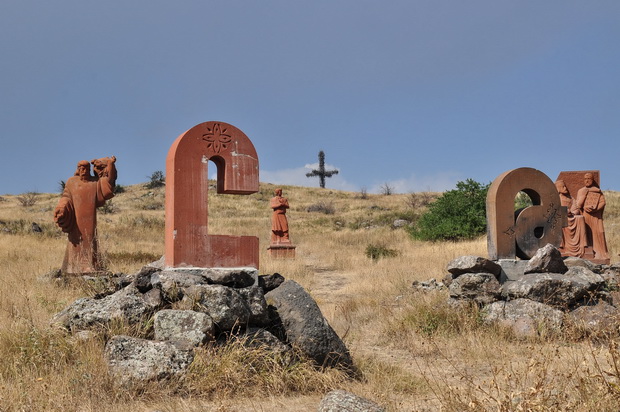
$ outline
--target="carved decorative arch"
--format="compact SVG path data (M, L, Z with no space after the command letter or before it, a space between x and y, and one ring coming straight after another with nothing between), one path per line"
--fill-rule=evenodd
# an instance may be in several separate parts
M242 267L249 266L258 268L258 238L253 236L208 235L208 161L213 161L217 167L217 193L248 195L259 191L259 180L258 157L254 146L250 140L241 130L227 123L211 121L196 125L178 137L169 150L166 162L166 188L165 263L167 267Z

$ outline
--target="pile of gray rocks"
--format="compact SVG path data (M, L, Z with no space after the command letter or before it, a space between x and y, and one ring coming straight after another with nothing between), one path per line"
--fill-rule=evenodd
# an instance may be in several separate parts
M518 337L535 336L548 331L560 331L565 326L576 326L585 336L618 335L620 323L620 293L618 289L620 278L620 265L597 265L579 258L563 258L555 247L549 244L537 251L536 255L530 260L518 260L506 259L495 261L476 256L462 256L451 261L447 267L449 273L443 280L443 285L447 285L450 294L449 303L458 306L466 302L474 302L480 306L483 322L496 323L511 328Z
M278 274L258 276L258 270L251 268L199 268L165 269L156 263L145 267L136 274L117 277L118 288L91 298L80 298L53 317L52 323L78 336L86 336L119 321L129 325L148 325L152 322L152 328L146 327L149 339L120 335L110 337L106 343L105 356L110 371L122 384L183 376L194 359L194 349L200 345L213 344L224 344L232 338L241 338L251 346L261 345L277 353L291 353L292 346L318 365L353 370L353 363L347 348L323 316L316 302L299 284L292 280L286 280Z

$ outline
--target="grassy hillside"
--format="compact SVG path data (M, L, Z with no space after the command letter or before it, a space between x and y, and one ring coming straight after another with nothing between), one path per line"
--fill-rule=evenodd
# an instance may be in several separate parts
M255 235L261 239L261 274L277 272L300 283L313 294L331 325L344 338L365 378L352 382L334 370L323 374L304 367L294 371L277 369L261 364L261 374L253 374L247 364L254 362L237 351L204 350L187 380L126 391L116 387L107 375L101 354L106 336L117 331L136 333L119 324L91 339L79 341L48 327L52 315L74 300L93 292L78 283L63 285L42 275L61 266L67 238L52 223L52 214L59 194L38 194L33 205L24 206L27 198L7 194L0 199L0 410L167 411L315 410L322 395L330 389L341 388L369 397L393 410L509 410L617 410L620 394L618 369L613 369L613 361L620 362L615 339L592 342L572 335L552 336L543 332L537 340L516 340L508 331L481 326L476 309L456 311L446 305L447 291L423 294L410 289L412 281L444 277L446 263L455 257L472 254L486 256L486 238L456 243L429 243L412 240L403 228L391 227L396 218L413 221L437 194L368 195L325 189L281 186L292 207L288 213L291 239L297 246L296 260L272 260L267 253L271 223L268 202L276 186L262 183L260 192L249 196L217 195L213 189L209 201L209 229L212 234ZM131 273L164 254L164 188L147 189L137 184L118 194L98 215L100 244L110 271ZM613 263L618 262L620 210L620 194L606 191L607 205L605 225ZM395 251L396 256L373 260L367 256L368 248ZM32 232L33 221L41 227L42 232Z

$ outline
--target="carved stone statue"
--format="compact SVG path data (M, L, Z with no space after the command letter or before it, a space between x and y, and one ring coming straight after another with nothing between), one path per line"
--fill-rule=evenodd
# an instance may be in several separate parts
M574 200L571 196L565 184L564 180L558 180L554 183L560 196L561 205L567 207L567 226L562 228L563 236L560 248L563 256L583 257L585 253L585 249L588 245L587 240L586 225L583 217L578 209Z
M605 232L603 224L603 214L605 206L605 197L601 190L595 183L592 172L584 175L584 186L577 192L576 207L577 213L583 215L586 225L588 242L592 247L594 251L596 259L608 260L609 256L605 236Z
M282 197L282 189L277 188L274 192L275 196L270 201L270 206L273 210L272 219L272 227L271 244L290 243L288 223L286 216L286 211L289 207L288 200L287 198Z
M91 175L90 163L86 161L78 162L77 169L74 176L70 177L66 182L63 193L54 212L54 220L64 233L68 233L68 243L62 267L62 273L74 274L95 272L102 269L98 257L96 231L96 208L104 205L105 201L113 197L117 173L115 165L116 158L112 156L91 161L95 170L96 176Z

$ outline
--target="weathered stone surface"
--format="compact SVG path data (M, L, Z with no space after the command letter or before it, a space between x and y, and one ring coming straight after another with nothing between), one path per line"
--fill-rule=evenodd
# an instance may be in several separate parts
M572 311L568 315L569 320L587 335L591 336L610 335L617 336L620 330L620 310L617 308L605 302L600 302L596 305L592 306L582 306Z
M498 300L501 296L501 287L494 274L488 273L467 273L458 277L452 281L449 287L450 297L457 299L463 299L472 300L480 304L487 304Z
M100 299L84 298L79 299L57 314L52 318L52 323L58 324L69 330L83 330L98 325L105 325L113 319L121 319L131 324L138 322L151 313L155 308L145 300L143 295L134 287L131 285L113 294Z
M320 365L333 366L339 365L348 369L353 369L353 364L348 350L342 341L324 318L317 304L307 292L297 283L291 280L287 280L278 287L265 295L267 302L275 307L287 336L289 343L298 348L308 357Z
M548 244L538 250L535 254L528 262L524 272L525 274L536 273L565 273L569 270L564 263L560 252L557 248L550 244Z
M238 288L243 288L251 286L257 283L258 270L254 268L245 267L243 268L208 268L202 270L202 276L206 278L210 283L215 284Z
M483 257L475 256L462 256L454 259L447 264L447 271L458 277L459 276L466 273L491 273L498 278L502 268L496 263Z
M285 280L283 276L278 273L275 273L271 275L260 275L258 278L258 285L263 288L264 292L266 293L276 288L282 284Z
M485 307L482 312L484 322L489 323L497 323L505 327L511 328L517 337L532 337L546 330L559 331L562 325L563 316L563 312L548 305L527 299L516 299L509 301L501 301L495 302Z
M595 271L597 265L593 263L588 260L576 257L568 257L564 259L564 263L568 268L576 266L586 268L592 271Z
M183 344L179 342L158 342L119 335L111 338L106 345L104 354L111 374L117 378L122 384L159 380L182 375L187 369L193 360L194 355L191 345Z
M171 302L175 302L183 298L185 289L197 285L205 285L209 282L199 274L188 271L163 270L163 271L154 272L151 276L151 285L161 290L166 300Z
M181 303L184 309L191 309L203 312L209 315L220 330L231 330L236 327L241 327L247 325L251 316L252 312L247 302L235 289L220 285L194 285L185 290L185 295Z
M541 274L533 274L525 276L517 281L505 283L502 288L502 294L510 299L525 298L548 304L560 308L565 309L587 300L597 291L604 286L604 281L602 277L582 267L571 267L566 274L547 273Z
M149 266L143 266L140 271L135 274L133 282L135 286L140 292L145 293L152 289L152 283L151 278L153 274L160 271L159 269Z
M500 283L504 283L508 281L513 281L517 280L523 276L525 271L526 266L528 262L527 260L505 259L501 259L497 261L501 268L501 272L499 278Z
M369 400L343 390L335 390L326 394L319 404L318 412L385 412L385 409L379 405Z
M266 348L271 351L279 353L286 353L291 352L291 348L267 330L260 328L250 328L241 336L245 338L244 344L248 347L255 348Z
M247 288L235 289L245 300L250 310L249 324L257 326L264 326L269 325L270 321L267 303L264 296L264 292L262 288L258 286L252 286Z
M437 279L432 278L427 281L412 281L412 288L417 290L426 292L436 290L442 290L446 288L443 282L437 282Z
M187 310L161 310L154 315L154 334L156 340L165 341L169 340L174 341L186 341L195 346L214 339L214 323L210 316L204 313Z

